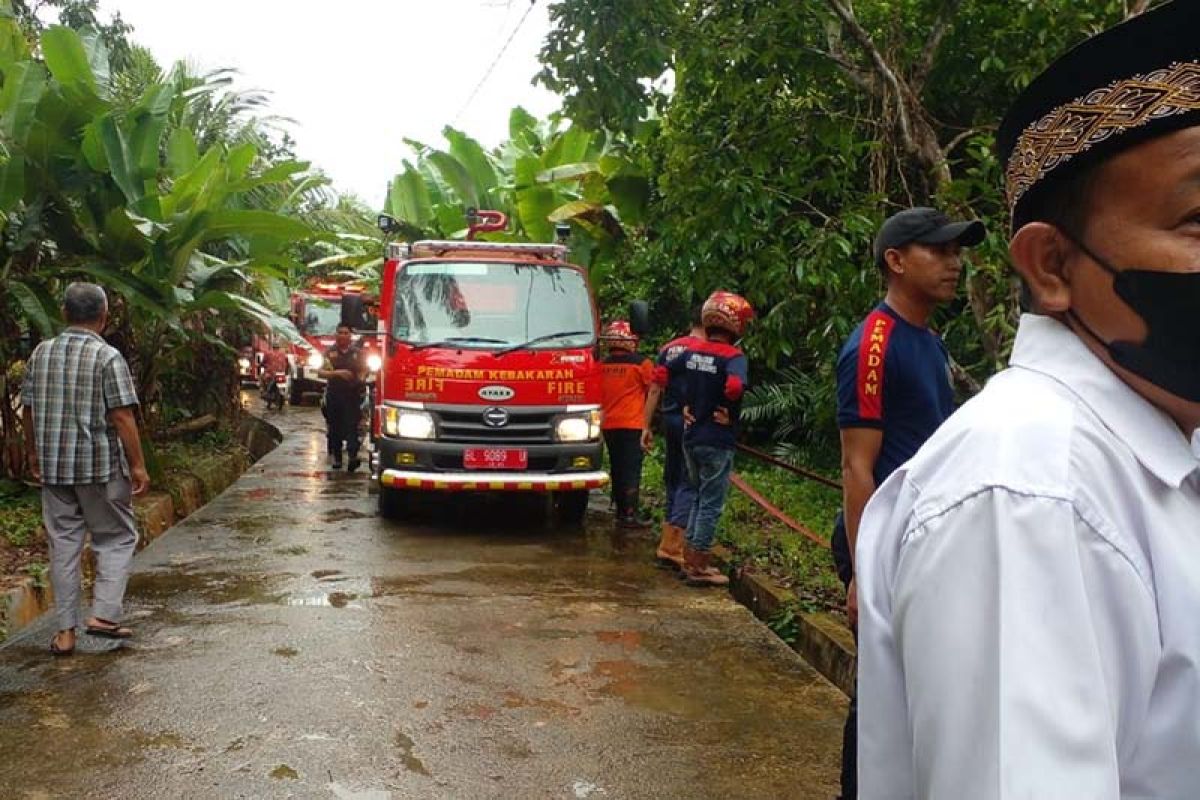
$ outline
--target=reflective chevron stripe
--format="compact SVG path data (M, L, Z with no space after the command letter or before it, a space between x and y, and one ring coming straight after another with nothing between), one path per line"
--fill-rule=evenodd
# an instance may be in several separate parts
M414 473L395 470L385 470L379 479L383 487L402 488L432 491L471 491L532 492L589 490L608 486L609 476L603 472L591 472L565 476L531 476L526 474L508 473L490 475L485 478L471 475Z

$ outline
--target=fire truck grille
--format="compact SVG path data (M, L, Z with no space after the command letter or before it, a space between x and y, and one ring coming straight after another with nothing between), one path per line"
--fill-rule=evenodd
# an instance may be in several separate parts
M552 429L555 412L551 410L508 408L509 418L504 425L487 425L484 420L483 409L472 409L462 410L439 409L435 412L439 420L439 440L448 443L495 445L544 444L553 442Z

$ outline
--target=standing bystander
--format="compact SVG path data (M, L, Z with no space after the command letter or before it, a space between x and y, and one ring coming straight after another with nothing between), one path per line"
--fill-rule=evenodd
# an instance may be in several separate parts
M741 399L748 384L747 358L736 345L754 315L753 309L743 297L719 290L712 294L701 308L701 320L707 337L685 348L667 363L668 383L678 375L683 380L684 452L688 476L693 492L684 547L683 576L691 586L724 586L729 579L711 564L711 549L728 493L736 445Z
M664 484L666 511L656 555L658 563L683 570L683 545L694 494L691 483L687 478L683 446L684 433L683 404L684 374L669 375L666 365L681 353L706 339L701 319L701 309L698 305L692 312L689 334L670 341L660 349L655 365L653 382L647 395L641 443L644 451L649 451L653 445L653 419L656 409L661 406L664 435Z
M364 380L367 371L360 349L354 345L352 326L343 322L337 326L335 345L325 353L325 366L317 374L327 381L325 395L325 415L327 422L327 445L333 469L341 469L343 444L348 458L347 472L354 472L362 464L358 454L360 445L359 428Z
M30 357L21 396L26 442L35 477L42 482L43 517L50 548L50 569L58 629L49 647L54 656L74 653L81 601L81 557L86 533L90 532L96 566L92 611L85 628L87 634L114 639L129 639L134 631L120 623L128 577L138 538L131 497L144 493L149 487L134 409L139 403L128 367L120 353L100 338L109 318L106 294L98 285L74 282L66 289L63 312L69 327L58 336L39 344Z
M899 212L884 222L874 241L874 260L886 283L886 297L853 332L842 349L837 366L838 420L841 436L844 506L835 526L832 547L838 574L847 588L847 610L852 628L858 625L853 556L862 511L876 489L892 471L909 459L955 409L948 355L940 338L927 327L937 306L954 298L962 268L961 248L981 243L985 234L982 222L955 222L932 208L915 208ZM841 783L843 800L856 798L857 700L852 698L844 730Z
M1021 318L1011 361L879 489L863 516L856 560L860 594L861 786L864 798L1006 800L1010 798L1196 798L1200 793L1200 328L1200 42L1200 2L1168 2L1088 40L1054 63L1018 97L998 133L1013 221L1010 253L1034 309Z
M609 350L602 364L602 398L603 416L602 429L611 465L613 498L617 509L617 525L626 528L644 528L648 526L640 514L640 483L644 456L640 441L645 400L651 382L653 366L650 359L637 353L638 338L627 321L619 320L606 325L600 340Z

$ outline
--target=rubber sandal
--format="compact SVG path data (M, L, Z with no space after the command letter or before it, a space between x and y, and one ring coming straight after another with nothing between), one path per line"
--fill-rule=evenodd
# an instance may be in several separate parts
M116 624L99 626L89 625L85 628L85 632L89 635L101 638L120 640L132 638L133 634L132 629Z
M67 648L68 649L59 648L57 644L57 634L52 640L49 646L49 650L52 655L58 657L72 656L75 651L75 647Z

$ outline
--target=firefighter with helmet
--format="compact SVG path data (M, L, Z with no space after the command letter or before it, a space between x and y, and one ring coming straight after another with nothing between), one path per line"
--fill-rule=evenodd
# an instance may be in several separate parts
M608 351L601 365L602 379L603 436L609 455L612 478L612 495L617 511L617 526L625 528L644 528L650 525L641 515L639 507L640 485L644 453L640 445L646 397L653 378L652 360L636 352L639 341L626 320L616 320L608 324L601 333L600 342Z
M696 340L669 360L654 376L662 387L674 379L682 384L685 422L684 452L688 475L694 491L685 539L683 574L688 584L694 586L724 586L729 579L711 564L711 549L726 500L732 472L742 397L748 385L748 361L737 345L755 314L751 306L742 296L719 290L708 298L701 309L701 321L705 334L705 340Z

